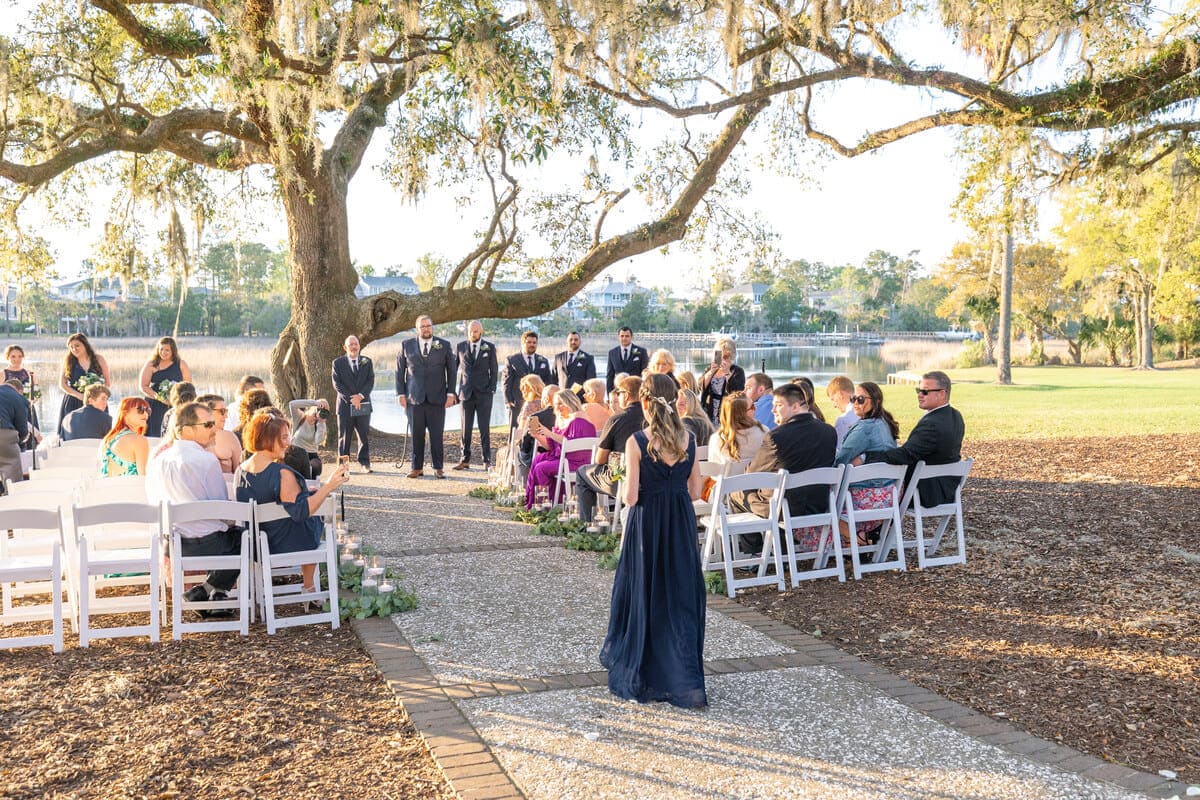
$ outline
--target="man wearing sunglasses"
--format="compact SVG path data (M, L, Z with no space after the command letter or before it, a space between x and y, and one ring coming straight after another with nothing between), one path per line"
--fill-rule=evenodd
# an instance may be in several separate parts
M146 490L151 503L171 502L176 503L230 499L218 459L208 448L216 437L216 423L213 412L203 403L193 402L181 406L173 418L176 440L151 460L147 471ZM219 519L180 522L176 527L180 534L181 548L184 556L240 554L241 530ZM226 569L209 572L205 583L188 590L184 597L189 601L226 600L238 577L239 569ZM201 612L204 617L230 617L233 610L221 609Z
M965 428L961 414L949 405L951 381L943 371L934 371L923 374L917 393L918 406L925 412L902 446L888 450L867 453L865 459L867 463L882 462L907 465L906 484L917 462L924 461L931 466L954 463L961 459L961 445ZM922 505L931 506L952 501L959 479L951 477L934 479L922 482L919 488Z

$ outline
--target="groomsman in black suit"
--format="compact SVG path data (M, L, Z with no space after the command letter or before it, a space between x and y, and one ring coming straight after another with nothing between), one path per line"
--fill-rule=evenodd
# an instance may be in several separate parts
M538 334L532 330L526 330L522 336L522 352L509 356L506 363L504 382L504 391L506 406L509 410L510 418L510 430L516 427L517 419L524 401L520 391L520 380L528 374L536 374L547 384L554 383L549 363L545 357L537 354Z
M361 355L359 339L351 334L344 343L345 354L332 362L332 381L337 394L338 442L338 455L349 455L352 435L357 431L359 443L356 459L366 472L371 472L369 442L371 406L370 399L374 386L374 374L371 358Z
M498 369L496 351L493 343L483 339L483 325L477 319L468 324L468 339L458 344L456 350L458 368L456 384L457 396L461 404L461 460L455 465L454 470L469 470L473 424L477 422L481 443L481 450L485 470L492 464L490 433L490 419L498 378Z
M633 343L633 333L631 328L623 325L618 332L619 345L609 350L606 383L606 389L609 394L613 391L615 378L620 372L640 378L644 369L649 365L649 357L646 349Z
M436 478L444 478L443 443L445 411L456 402L453 383L456 369L456 359L449 341L433 335L433 325L430 316L422 315L416 319L416 337L404 341L397 359L396 390L399 405L407 412L410 421L413 450L412 468L407 478L422 478L426 442L424 437L429 434L431 456Z
M594 357L581 349L581 339L578 332L572 331L567 338L567 350L559 353L555 356L552 374L554 381L562 390L577 386L576 394L582 399L583 393L583 385L585 381L596 377L596 370Z
M933 371L924 374L917 390L918 405L925 413L914 427L903 445L893 449L866 453L864 459L866 463L882 462L907 465L906 483L910 480L916 463L923 460L930 466L957 463L961 458L961 446L965 430L964 420L958 410L949 405L951 385L950 378L942 371ZM957 477L923 480L919 488L922 505L929 507L953 501L958 482Z

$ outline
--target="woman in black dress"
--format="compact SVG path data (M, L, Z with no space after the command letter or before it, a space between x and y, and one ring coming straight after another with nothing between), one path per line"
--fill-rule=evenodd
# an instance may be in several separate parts
M106 361L94 351L86 335L79 332L70 336L67 341L67 354L64 359L60 377L60 388L64 394L60 409L58 431L59 437L63 435L62 420L70 413L82 407L84 400L84 392L92 378L84 379L85 374L98 377L110 390L114 388Z
M693 500L699 497L701 479L695 459L695 442L675 411L676 389L670 378L662 374L647 375L639 395L647 427L627 439L625 501L629 509L623 546L614 579L608 632L599 659L609 671L609 690L618 696L640 702L663 701L688 709L707 706L703 667L703 648L705 625L705 591L696 537L697 528Z
M714 426L718 425L721 402L726 396L745 389L746 377L744 370L734 362L736 355L736 345L732 338L722 338L715 348L713 362L701 376L699 382L701 389L701 403L705 412Z
M169 382L174 383L192 380L191 371L187 364L180 358L176 342L172 337L167 336L160 339L156 344L153 357L143 366L139 379L139 383L142 393L150 400L151 414L147 424L147 436L156 437L161 436L164 417L169 407L168 402L163 402L169 391Z

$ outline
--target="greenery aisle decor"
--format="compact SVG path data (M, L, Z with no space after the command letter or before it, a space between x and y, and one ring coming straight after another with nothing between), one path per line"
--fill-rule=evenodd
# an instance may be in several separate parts
M353 594L349 597L342 596L339 601L340 616L344 620L352 618L359 619L375 616L388 616L417 608L417 596L400 585L400 572L391 567L382 568L382 572L377 576L367 574L368 565L377 554L368 547L355 557L347 558L343 555L356 555L339 546L339 588ZM364 587L364 579L369 584Z
M727 595L727 585L723 572L708 571L704 573L704 580L706 591L711 594L722 595Z

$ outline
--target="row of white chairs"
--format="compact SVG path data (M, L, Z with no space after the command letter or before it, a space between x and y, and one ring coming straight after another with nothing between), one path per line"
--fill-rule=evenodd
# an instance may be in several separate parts
M702 522L706 532L701 554L703 569L724 572L728 596L734 597L738 588L775 584L780 591L785 590L785 562L793 589L806 580L837 576L839 581L846 581L845 558L850 560L852 575L857 581L865 573L889 570L907 571L905 550L914 550L919 568L966 563L966 549L962 510L962 490L974 461L969 458L953 464L931 466L922 461L917 464L907 486L903 485L906 469L903 465L873 464L812 469L803 472L745 473L734 466L717 477L708 518ZM890 502L883 508L871 509L855 508L850 485L873 480L889 481ZM826 492L829 504L825 512L793 517L785 497L788 491L806 488ZM921 501L919 487L922 481L952 478L956 483L952 501L927 508ZM770 491L769 511L765 518L750 512L735 511L730 504L732 496L752 491ZM820 529L815 549L800 551L793 535L794 529ZM878 524L878 537L873 544L859 544L857 534L861 525ZM742 549L742 537L753 534L762 537L762 549L753 554ZM944 555L938 554L950 525L954 524L954 551ZM905 538L902 525L904 519L913 520L913 538ZM839 530L843 523L849 531L848 542L843 544ZM753 576L735 577L734 569L753 570ZM778 541L785 543L781 553Z
M31 472L31 480L8 485L10 494L0 499L0 585L3 595L0 625L43 618L53 620L55 651L61 650L63 578L72 627L80 633L81 647L98 638L146 635L156 642L166 611L162 553L168 553L175 639L186 632L237 630L246 636L256 606L261 607L270 634L279 627L324 622L338 626L336 541L333 535L334 505L330 498L317 513L325 520L326 536L319 549L297 553L272 554L260 524L287 516L282 506L224 501L155 505L147 504L143 477L104 478L94 481L78 474L46 475L51 469ZM181 556L177 524L196 519L222 519L244 527L240 556ZM238 569L240 590L225 601L205 604L183 600L190 572L206 573L210 569ZM293 571L301 564L325 564L327 590L304 594L299 585L275 587L270 576ZM95 628L90 621L96 614L148 612L148 624L113 628ZM329 611L284 618L275 615L278 605L303 602L329 603ZM240 613L235 620L182 621L183 610L235 609ZM146 595L99 596L96 590L119 586L146 586ZM19 597L50 593L52 602L41 606L12 602ZM22 637L0 640L0 648L41 642Z

